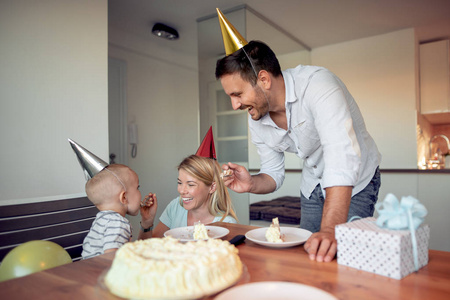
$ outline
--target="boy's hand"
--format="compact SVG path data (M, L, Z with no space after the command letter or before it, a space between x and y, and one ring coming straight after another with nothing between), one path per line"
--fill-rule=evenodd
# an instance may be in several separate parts
M149 193L141 202L141 206L140 211L142 220L141 222L142 226L146 228L152 226L154 221L155 216L157 211L157 199L155 194L151 193Z

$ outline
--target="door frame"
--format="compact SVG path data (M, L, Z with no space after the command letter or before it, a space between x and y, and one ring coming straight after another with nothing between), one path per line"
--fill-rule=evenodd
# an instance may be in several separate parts
M128 148L127 135L127 109L126 86L126 62L122 60L110 57L108 57L108 85L115 84L118 91L114 98L110 94L110 88L108 88L108 109L112 108L111 101L119 101L119 104L114 106L118 111L114 112L119 115L119 129L117 132L113 130L109 130L109 152L111 155L111 135L114 135L119 141L119 146L116 155L116 162L123 164L128 165L128 157L127 153ZM118 72L117 82L112 82L109 72L114 71ZM111 127L108 123L108 128L112 128Z

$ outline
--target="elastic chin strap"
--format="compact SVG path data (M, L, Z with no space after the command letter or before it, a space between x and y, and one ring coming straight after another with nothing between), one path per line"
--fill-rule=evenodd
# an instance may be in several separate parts
M268 98L264 90L259 86L257 82L258 82L259 78L252 60L250 58L248 54L245 49L246 48L242 48L242 49L250 63L256 77L256 85L263 93L265 97L268 107L268 111L270 111L270 104L268 100Z
M112 171L106 168L104 170L108 171L110 173L117 179L124 189L125 193L127 191L125 186L124 184L116 174Z

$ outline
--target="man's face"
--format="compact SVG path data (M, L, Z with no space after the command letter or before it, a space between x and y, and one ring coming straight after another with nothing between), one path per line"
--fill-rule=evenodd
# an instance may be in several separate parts
M230 96L233 109L236 110L238 109L243 110L247 109L253 120L259 120L269 112L269 106L268 101L262 89L258 86L253 86L248 82L242 79L238 73L233 74L225 75L220 78L220 80L226 94Z

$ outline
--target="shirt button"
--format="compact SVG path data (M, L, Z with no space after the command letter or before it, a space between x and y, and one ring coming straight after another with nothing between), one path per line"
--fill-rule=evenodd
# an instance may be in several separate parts
M318 179L322 179L322 176L319 176Z
M289 130L288 132L290 135L291 131L291 130Z
M314 165L313 168L316 169L317 167L317 165Z

